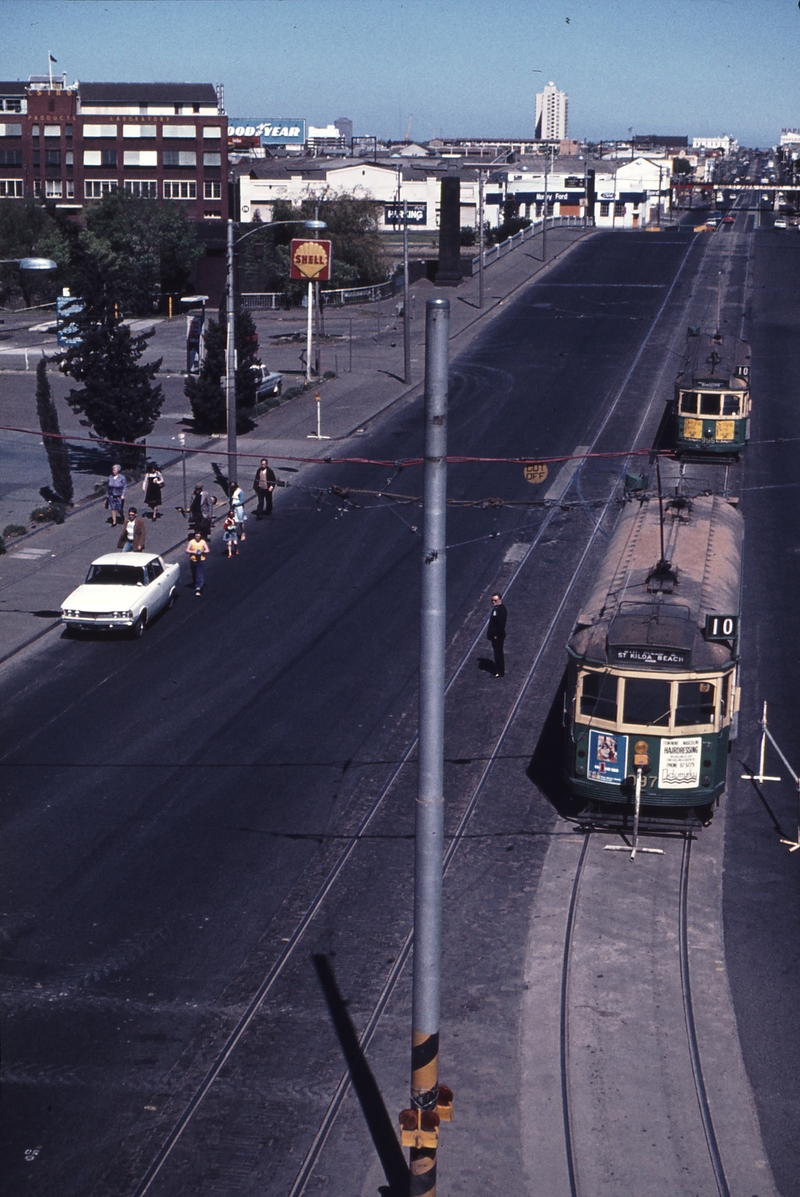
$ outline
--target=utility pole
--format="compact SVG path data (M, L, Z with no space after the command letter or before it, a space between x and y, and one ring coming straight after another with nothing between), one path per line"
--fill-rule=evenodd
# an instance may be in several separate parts
M227 286L226 303L227 327L226 350L226 374L225 383L227 434L228 481L229 487L237 483L237 438L236 415L235 370L235 302L234 279L234 222L229 218L227 229Z
M409 296L409 252L408 229L408 201L403 199L403 332L404 354L404 381L407 386L411 381L410 317Z
M482 310L484 302L484 242L485 238L484 233L484 178L483 169L479 166L479 298L478 307Z
M401 1113L402 1144L410 1147L410 1197L435 1197L439 1121L452 1117L452 1092L440 1085L438 1064L440 1015L442 892L444 825L443 765L446 610L446 509L448 348L450 301L437 297L426 302L425 419L419 723L419 772L416 814L411 1094L411 1108Z
M550 146L546 144L545 151L545 175L544 194L543 217L542 242L542 260L546 263L546 235L547 223L548 201L548 175L550 159Z

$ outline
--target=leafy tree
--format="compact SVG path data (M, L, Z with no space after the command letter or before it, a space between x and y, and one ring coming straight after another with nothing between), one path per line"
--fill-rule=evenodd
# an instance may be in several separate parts
M673 173L679 175L687 175L693 173L693 168L691 162L687 159L679 157L673 160Z
M205 358L198 376L188 376L185 385L185 393L189 399L196 428L203 433L224 432L227 426L226 396L223 381L226 370L226 349L227 333L224 302L218 320L210 319L207 323L205 334ZM255 406L258 377L252 367L258 364L258 335L249 309L239 309L236 316L234 341L238 365L234 377L237 417L237 431L244 431L252 427L247 414Z
M60 438L60 428L57 410L53 399L49 380L47 374L47 359L43 356L37 364L35 397L39 421L52 478L53 488L61 503L68 507L73 501L73 485L69 463L68 449L65 441Z
M132 445L151 432L158 418L164 399L161 384L152 385L162 360L140 363L153 330L134 337L113 304L104 303L97 307L88 306L76 321L79 343L68 348L58 359L59 369L83 385L81 389L71 388L66 399L74 411L82 413L101 439L125 442ZM143 449L119 453L131 465L138 465L144 456Z
M97 305L105 295L120 305L127 315L151 313L161 294L176 293L185 290L196 262L204 252L181 205L155 202L118 192L109 195L88 210L85 230L63 230L70 241L70 285L74 293Z
M0 258L20 258L30 256L50 257L65 266L68 256L66 242L62 239L52 218L46 209L31 197L24 200L0 200ZM56 293L57 282L50 273L21 271L17 265L0 266L0 305L7 306L21 298L27 307L37 299L47 302L51 301Z

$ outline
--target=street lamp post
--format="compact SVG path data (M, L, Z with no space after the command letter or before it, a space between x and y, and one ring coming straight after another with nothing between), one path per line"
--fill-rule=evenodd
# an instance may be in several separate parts
M226 404L228 472L228 486L238 484L235 376L236 361L235 346L235 293L234 270L234 248L244 240L257 232L280 225L302 224L310 230L319 231L327 227L325 222L317 220L298 220L276 221L265 224L260 224L234 240L233 220L229 218L227 232L226 368L225 388Z

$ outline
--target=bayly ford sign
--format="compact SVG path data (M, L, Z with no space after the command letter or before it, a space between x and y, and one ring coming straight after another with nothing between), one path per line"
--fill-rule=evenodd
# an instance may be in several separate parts
M293 239L291 243L291 268L290 277L294 280L299 280L320 282L330 280L332 260L332 242L328 240Z
M252 138L259 139L262 145L272 144L279 145L304 144L306 137L306 120L297 118L278 118L261 120L241 118L232 118L228 131L228 138Z

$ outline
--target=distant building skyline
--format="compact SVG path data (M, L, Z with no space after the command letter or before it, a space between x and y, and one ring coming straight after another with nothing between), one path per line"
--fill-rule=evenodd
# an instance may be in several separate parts
M567 138L568 124L568 93L559 90L551 80L541 93L537 93L536 98L535 127L535 136L537 140L562 140Z

